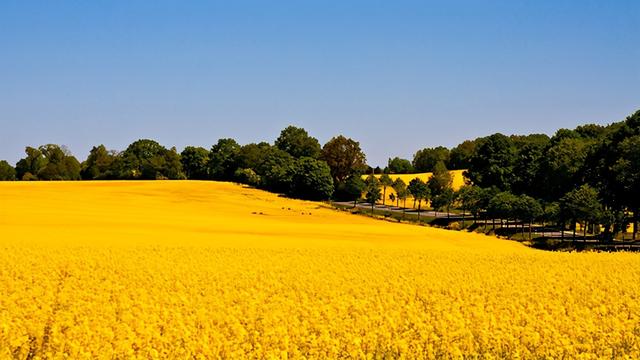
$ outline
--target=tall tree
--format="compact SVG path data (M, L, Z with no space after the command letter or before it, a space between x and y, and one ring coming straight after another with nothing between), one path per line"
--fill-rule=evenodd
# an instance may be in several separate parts
M237 156L241 147L234 139L228 138L218 139L216 144L212 146L209 155L208 169L209 175L212 179L226 181L232 180L235 172L238 167L237 164Z
M399 207L400 200L401 201L403 201L403 208L402 217L404 221L404 219L406 211L406 200L408 196L408 192L406 183L400 178L396 178L394 181L392 186L396 194L397 207Z
M586 234L587 223L600 219L602 208L598 195L597 190L590 186L585 184L576 189L570 191L562 197L560 201L561 211L563 214L563 218L572 220L573 233L574 241L575 239L576 223L582 223L583 225L585 238Z
M430 192L429 188L426 183L417 177L409 182L407 189L409 192L418 203L418 223L420 220L421 204L423 200L428 202L430 197Z
M208 171L209 155L209 151L201 147L187 146L182 150L180 158L185 175L189 179L204 180L209 177Z
M282 150L287 152L295 158L305 157L318 158L321 150L320 145L317 139L310 136L305 129L292 126L288 126L287 128L283 129L278 138L275 142L275 146Z
M637 236L638 220L640 208L640 135L636 135L627 138L618 145L620 157L613 167L613 171L615 175L615 181L619 184L621 191L624 205L631 210L633 218L633 240L636 240Z
M303 157L296 160L292 175L291 186L289 193L293 197L310 200L326 200L330 198L334 191L334 187L329 168L325 162L309 157Z
M180 157L175 148L168 149L153 140L146 139L142 139L136 141L129 145L125 151L121 154L122 164L120 177L127 179L146 179L150 180L157 179L181 179L185 178L180 160Z
M93 180L117 178L117 173L114 173L113 165L116 158L115 152L109 152L104 145L100 145L92 148L86 160L81 165L81 178L87 180Z
M390 174L409 174L415 172L411 161L397 157L393 158L394 159L388 158L388 164L387 168Z
M0 181L12 181L16 180L16 171L7 161L3 160L1 161L0 162Z
M382 174L379 179L380 184L383 190L382 201L383 199L383 206L385 205L386 193L387 188L392 186L393 185L393 181L389 176L388 174Z
M511 139L505 135L497 133L485 138L478 139L477 148L475 153L471 160L469 169L466 174L473 184L483 187L490 187L494 186L502 190L506 190L510 189L513 178L513 169L516 158L516 149Z
M437 196L447 190L452 188L453 179L451 174L448 170L443 162L439 161L434 167L432 175L427 182L432 195Z
M27 146L25 149L26 157L22 159L20 159L16 165L16 174L17 178L21 180L32 179L37 179L37 174L47 165L48 161L47 159L39 149Z
M327 163L331 170L331 174L335 183L342 183L348 176L356 174L362 174L366 168L366 158L360 147L359 142L341 135L331 139L323 146L321 154L321 159Z
M468 169L470 165L472 157L475 151L476 147L476 140L466 140L452 149L451 148L448 168L456 170Z
M414 154L413 163L414 168L418 172L429 172L433 171L434 167L438 162L442 162L446 164L449 162L450 153L448 149L441 146L433 148L427 148L420 150Z
M381 184L379 180L372 174L367 177L366 184L366 192L365 197L366 201L371 204L371 213L373 214L376 202L381 199Z
M345 182L342 191L345 197L349 199L354 201L354 209L357 205L357 201L362 197L362 195L366 190L366 183L362 179L362 177L358 175L354 175L349 177Z

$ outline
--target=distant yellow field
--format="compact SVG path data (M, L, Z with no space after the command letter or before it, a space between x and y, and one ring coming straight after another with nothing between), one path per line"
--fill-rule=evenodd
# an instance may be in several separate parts
M272 194L227 183L184 181L132 182L0 182L0 358L47 359L328 358L462 358L463 353L469 358L640 358L640 255L627 253L554 253L532 250L516 243L485 236L383 221L337 212L317 203L289 200Z
M390 178L395 181L398 177L401 179L408 185L411 180L418 178L426 182L434 175L430 172L425 173L405 174L389 174ZM465 183L465 178L463 174L465 170L451 170L449 171L452 176L452 188L456 190L460 189ZM390 194L396 195L395 191L391 187L387 187L386 192L383 194L385 197L384 203L388 205L392 203L389 198ZM406 201L406 207L418 209L418 204L413 205L413 199L410 195ZM422 208L428 206L428 204L423 203ZM366 179L369 175L364 175L362 179ZM383 200L381 199L378 203L382 204ZM374 175L378 178L382 175ZM397 202L393 202L393 206L397 204ZM403 206L403 202L398 205Z

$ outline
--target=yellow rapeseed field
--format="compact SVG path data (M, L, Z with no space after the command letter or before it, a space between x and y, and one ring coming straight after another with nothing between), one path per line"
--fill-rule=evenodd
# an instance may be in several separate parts
M411 180L418 178L426 183L433 175L430 171L425 173L403 174L389 174L389 177L394 181L399 178L402 179L407 186ZM456 191L465 185L465 178L463 173L467 170L450 170L452 181L451 187ZM390 201L389 195L393 194L395 196L396 194L392 187L387 187L385 192L381 195L384 195L384 202L382 198L377 202L381 204L383 203L387 205L397 205L398 201ZM409 195L405 201L401 201L398 205L418 209L419 204L413 202L413 197ZM426 203L422 203L422 208L430 206L428 200ZM363 175L362 178L365 179L370 175ZM381 175L375 175L376 178L380 178Z
M140 359L337 358L625 358L640 359L640 255L630 253L550 253L486 236L383 221L337 212L317 203L289 200L275 195L227 183L184 181L132 182L74 182L0 183L0 358L33 359Z

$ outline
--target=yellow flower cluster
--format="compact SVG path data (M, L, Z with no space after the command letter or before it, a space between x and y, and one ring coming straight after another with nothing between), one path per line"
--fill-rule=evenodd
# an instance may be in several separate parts
M533 250L515 243L480 235L388 222L336 212L317 203L290 200L256 190L223 182L104 182L0 183L0 358L35 359L340 358L380 359L391 358L625 358L640 359L640 255L630 253L555 253Z

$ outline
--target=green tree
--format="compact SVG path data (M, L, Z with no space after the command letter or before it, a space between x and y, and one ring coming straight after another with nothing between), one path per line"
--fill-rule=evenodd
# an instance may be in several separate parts
M516 216L515 208L517 200L516 196L509 192L500 192L493 196L490 201L488 205L487 210L489 214L493 219L497 218L501 220L501 222L506 219L507 226L510 219L514 219ZM493 227L495 231L495 221Z
M380 185L382 187L383 191L382 198L383 202L383 206L386 205L385 201L386 197L386 193L387 187L391 187L393 185L393 181L389 176L388 174L382 174L379 179Z
M367 202L371 204L371 211L373 215L373 212L375 207L375 203L381 198L381 184L379 180L372 174L367 177L366 184L366 191L365 198Z
M365 155L362 151L358 142L340 135L331 139L323 146L321 154L321 159L327 163L331 170L331 174L335 183L342 183L347 178L352 175L360 175L366 170L366 159Z
M449 162L450 153L448 149L441 146L433 148L427 148L417 151L414 155L413 161L413 165L414 169L418 172L431 172L435 166L438 162L442 162L446 164Z
M346 198L354 201L354 209L357 205L357 201L362 197L362 195L366 190L367 186L366 184L359 175L355 175L348 177L343 186L342 192Z
M212 146L209 154L208 171L211 178L215 180L228 181L233 179L233 176L237 168L237 156L241 147L234 139L228 138L218 139L216 144Z
M253 169L249 169L245 168L246 169L237 169L234 174L235 179L239 182L245 184L253 186L257 186L261 183L261 179L259 175L257 175Z
M418 223L420 220L421 204L423 200L428 202L430 197L430 192L429 188L425 182L420 179L416 177L409 182L407 189L408 191L418 203Z
M183 149L180 155L180 159L185 175L188 179L204 180L209 178L208 170L209 158L209 151L202 147L188 146Z
M83 180L96 180L117 178L117 172L114 174L113 167L117 155L113 152L108 151L104 145L100 145L92 148L86 160L81 165L81 171L80 173Z
M482 194L481 195L482 189L478 187L469 185L463 185L457 192L456 198L459 200L461 208L463 212L463 228L465 219L466 211L468 211L472 214L474 218L474 222L476 222L478 216L482 210L481 204Z
M513 170L516 159L516 150L512 140L507 136L497 133L485 138L478 139L476 152L471 159L469 169L466 174L473 184L486 188L494 186L501 190L509 190L513 179Z
M578 188L570 191L560 199L560 207L564 219L569 219L572 221L573 235L575 241L575 225L579 222L583 224L584 231L584 235L586 238L586 230L589 222L594 222L601 218L602 206L599 199L597 190L586 184L584 184Z
M552 139L553 145L545 151L544 159L542 159L541 168L543 175L538 178L542 179L537 183L544 183L544 191L540 193L546 200L551 201L556 200L571 190L585 183L583 171L588 154L589 148L593 143L579 138L568 137L564 136L561 140Z
M431 191L431 204L435 211L446 211L448 219L450 216L450 208L454 201L455 201L456 195L455 191L450 187L448 187L439 192L436 196Z
M455 170L468 169L470 165L472 156L473 156L476 148L476 140L466 140L452 149L451 148L450 154L449 163L448 167Z
M403 209L402 217L403 221L405 216L406 210L406 200L409 194L408 193L407 186L405 182L400 178L398 178L394 181L392 186L396 194L396 198L397 206L398 208L399 206L400 201L403 201L403 205L402 209Z
M282 150L287 152L295 158L305 157L318 158L321 150L320 145L317 139L310 136L305 129L293 126L289 126L283 130L278 138L275 142L275 146Z
M514 210L515 216L521 220L522 226L522 233L524 237L525 229L525 223L528 224L528 235L530 241L532 237L532 225L533 221L542 217L543 213L543 209L539 201L527 195L519 195L514 203Z
M390 174L409 174L415 172L411 161L397 157L393 158L394 159L388 158L388 166L387 168Z
M0 160L0 181L12 181L16 180L16 170L6 161L2 160L1 162Z
M296 160L288 153L275 147L272 147L266 152L264 161L259 166L256 172L261 178L261 186L267 190L279 193L289 193L291 188L296 164Z
M18 179L23 180L38 180L37 174L47 165L48 161L47 159L39 149L31 147L25 147L26 158L20 159L16 165L16 175Z
M175 148L167 149L155 141L147 139L142 139L136 141L129 145L125 151L121 153L120 178L129 179L145 179L149 180L160 179L184 179L185 177L182 171L182 165L180 161L180 157Z
M452 188L453 179L451 174L448 170L443 162L439 161L434 167L432 176L427 182L431 193L433 196L437 196L446 191Z
M291 187L289 191L289 195L298 198L310 200L325 200L330 198L334 191L334 185L328 165L323 161L308 157L302 157L296 161L292 177Z
M621 194L622 202L626 207L632 211L633 221L633 240L636 240L637 235L638 219L640 208L640 135L636 135L625 138L618 146L619 152L619 157L612 169Z

